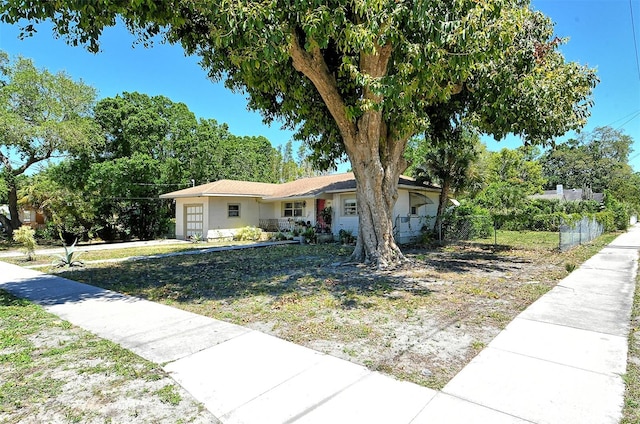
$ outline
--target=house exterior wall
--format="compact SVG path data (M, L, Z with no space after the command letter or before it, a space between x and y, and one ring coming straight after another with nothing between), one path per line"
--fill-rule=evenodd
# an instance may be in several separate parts
M398 189L398 199L394 207L393 215L396 241L400 243L406 243L411 241L420 235L423 225L433 226L438 204L439 197L438 193L421 190L416 190ZM334 213L332 229L332 233L337 237L340 230L351 231L353 235L357 236L358 232L358 215L349 215L348 206L345 202L356 198L356 192L343 193L335 194L333 200L333 209ZM425 196L433 203L422 205L417 208L416 214L411 214L410 203L410 193L412 190Z
M266 202L254 197L197 197L176 199L176 239L186 239L186 221L185 210L186 206L203 205L203 236L210 238L225 236L233 236L233 230L249 226L260 226L260 220L270 219L310 222L314 226L316 222L316 198L311 198ZM415 239L424 225L432 226L436 214L439 194L434 192L415 190L429 199L432 203L418 206L415 214L411 214L410 192L414 190L399 189L397 201L393 211L395 235L398 242L405 243ZM353 202L356 198L356 192L346 192L324 197L333 210L331 230L337 239L340 230L347 230L357 237L358 231L358 215L353 213ZM284 204L291 202L306 202L301 216L284 216ZM238 205L239 217L229 217L229 205Z
M415 241L421 235L421 231L423 227L433 228L437 211L439 199L439 193L420 190L409 190L401 189L399 192L393 215L394 235L397 243L409 243ZM431 203L421 205L416 207L416 213L412 213L410 197L411 193L417 193L426 197Z
M358 236L358 215L349 215L345 207L345 202L356 199L356 192L348 192L344 193L335 194L332 203L333 214L332 233L337 237L340 230L350 231L354 236Z
M208 197L208 221L205 227L210 230L219 229L236 229L248 226L257 226L259 222L260 208L260 204L257 198L249 197ZM239 217L233 217L229 216L229 205L239 205Z

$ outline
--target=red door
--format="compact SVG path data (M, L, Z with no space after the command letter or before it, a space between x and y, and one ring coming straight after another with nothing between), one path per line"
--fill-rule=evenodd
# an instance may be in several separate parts
M321 225L319 226L324 229L325 225L325 224L320 212L325 208L325 199L317 199L316 202L316 222Z

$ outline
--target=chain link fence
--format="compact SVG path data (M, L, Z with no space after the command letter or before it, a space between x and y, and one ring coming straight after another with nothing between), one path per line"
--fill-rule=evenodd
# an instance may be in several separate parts
M589 242L598 237L604 233L604 225L600 223L594 218L584 217L575 223L567 223L563 222L560 224L559 235L559 249L564 252L575 246Z
M448 218L442 221L440 225L435 229L435 236L439 243L446 244L452 244L469 240L488 239L495 245L499 243L497 225L490 216L480 215ZM597 221L595 217L583 217L577 221L569 223L561 221L558 232L558 249L563 252L568 250L577 245L588 243L603 234L605 229L604 225Z
M473 216L467 216L450 218L442 221L438 228L436 228L436 236L439 242L444 243L453 243L466 240L481 238L495 237L495 229L494 222L491 217L484 215L475 215Z

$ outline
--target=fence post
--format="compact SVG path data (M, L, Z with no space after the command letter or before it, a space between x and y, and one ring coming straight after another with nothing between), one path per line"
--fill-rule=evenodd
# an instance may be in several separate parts
M562 226L563 222L561 218L558 217L558 244L559 250L561 253L562 249Z

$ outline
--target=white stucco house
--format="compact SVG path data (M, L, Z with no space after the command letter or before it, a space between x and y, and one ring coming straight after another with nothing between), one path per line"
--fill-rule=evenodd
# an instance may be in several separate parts
M222 232L227 233L248 226L255 226L267 231L289 230L297 223L304 223L337 235L342 228L357 235L358 225L358 211L355 192L356 182L353 173L342 173L301 179L283 184L276 184L229 180L221 180L160 195L164 199L174 199L176 204L176 239L186 239L195 234L199 234L208 239L217 239ZM436 213L440 191L438 187L421 184L409 177L401 176L398 188L399 196L394 209L394 224L396 240L402 243L411 241L418 236L423 225L432 226ZM329 226L323 221L321 210L331 207L331 221Z

